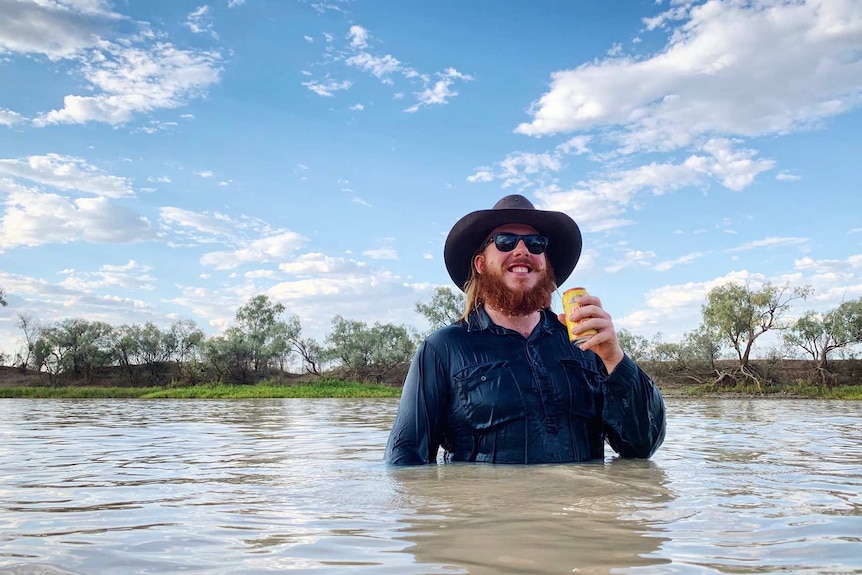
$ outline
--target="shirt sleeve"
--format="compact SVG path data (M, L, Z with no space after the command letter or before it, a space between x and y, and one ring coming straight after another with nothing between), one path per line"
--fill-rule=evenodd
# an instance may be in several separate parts
M620 456L630 458L648 458L654 453L664 440L666 430L665 405L659 389L648 375L642 371L636 363L626 355L609 376L602 381L603 405L602 417L608 443Z
M404 384L396 418L387 443L385 454L385 462L396 465L412 465L436 463L437 455L441 442L448 402L448 382L445 369L432 347L426 341L419 348L413 358Z

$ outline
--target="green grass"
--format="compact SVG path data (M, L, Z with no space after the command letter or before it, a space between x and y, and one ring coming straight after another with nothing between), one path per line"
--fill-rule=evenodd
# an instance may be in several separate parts
M400 397L401 389L384 385L332 380L323 380L294 385L285 385L269 382L249 385L205 384L186 387L167 388L154 387L136 388L114 387L20 387L0 388L0 398L58 398L79 399L86 398L157 399L162 398L185 399L237 399L260 398L355 398Z

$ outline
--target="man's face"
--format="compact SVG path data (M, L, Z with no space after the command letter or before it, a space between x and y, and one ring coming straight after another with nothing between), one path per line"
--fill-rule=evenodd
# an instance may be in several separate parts
M483 300L493 308L511 315L527 315L550 305L551 294L555 288L553 274L549 270L545 253L537 254L530 253L523 241L519 241L514 250L507 252L500 252L492 241L474 260L481 284L480 291ZM523 235L538 233L533 227L521 224L507 224L497 228L491 233L508 232Z

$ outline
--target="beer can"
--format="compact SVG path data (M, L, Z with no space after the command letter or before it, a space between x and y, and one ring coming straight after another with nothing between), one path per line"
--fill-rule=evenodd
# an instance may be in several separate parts
M569 320L569 314L580 306L579 299L588 293L584 287L574 287L565 291L562 296L562 302L567 324L569 338L572 343L577 345L585 341L598 333L596 329L579 330L578 325L582 322L573 322Z

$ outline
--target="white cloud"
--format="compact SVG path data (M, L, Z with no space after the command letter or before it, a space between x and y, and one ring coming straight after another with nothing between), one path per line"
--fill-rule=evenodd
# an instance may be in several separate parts
M0 108L0 126L11 126L17 123L21 122L25 120L25 118L16 112Z
M797 181L801 180L801 176L796 175L785 172L781 172L776 175L776 179L780 181Z
M349 28L348 37L350 41L350 47L357 49L362 49L367 47L369 36L368 31L360 25L354 25Z
M19 159L0 159L0 176L5 175L65 190L72 190L100 196L117 198L135 195L128 179L108 174L89 164L84 159L51 153L42 156L31 156Z
M447 104L449 99L458 95L457 91L451 89L451 87L456 80L467 81L474 79L470 76L459 72L453 68L448 68L445 72L437 74L439 78L432 87L427 87L423 90L419 92L414 92L418 102L404 111L410 113L418 111L421 107L433 105L442 105Z
M207 253L200 260L202 265L209 266L219 270L233 269L248 263L263 263L288 259L292 254L307 242L307 238L295 232L282 230L271 235L244 242L241 248L230 251L222 251Z
M202 244L220 242L238 245L242 245L261 235L270 235L274 233L266 223L258 219L245 216L236 217L217 212L197 212L181 208L168 206L159 209L160 222L162 227L170 232L173 237L179 239L184 239L194 244Z
M330 80L328 80L322 83L315 81L302 82L302 85L320 96L327 97L333 96L335 92L349 89L352 85L352 82L346 80L341 82Z
M109 10L108 3L98 0L79 2L67 0L4 0L0 6L0 53L5 51L21 53L32 53L43 54L53 60L57 60L74 57L86 49L98 45L102 36L110 32L113 25L124 17Z
M206 170L204 171L195 171L194 174L202 178L209 178L213 177L214 173L212 171Z
M144 265L134 260L130 260L124 265L104 265L94 272L90 272L71 270L65 270L61 273L67 277L58 285L77 291L86 292L106 288L117 288L151 290L155 289L155 279L148 273L152 270L151 266Z
M82 123L93 121L115 125L127 123L137 114L165 108L170 109L182 106L190 99L203 95L208 87L220 80L220 56L217 52L181 50L169 43L160 42L151 46L139 47L103 42L83 61L81 74L90 84L96 95L65 95L63 108L51 111L34 120L35 126Z
M798 245L804 245L808 243L808 239L799 237L768 237L764 239L748 242L734 248L726 250L731 253L735 253L763 248L770 248Z
M496 179L503 180L502 187L519 186L524 187L531 183L529 176L540 174L545 175L550 172L559 172L562 167L560 153L543 153L515 152L508 155L492 169L486 166L480 167L471 175L467 177L467 181L472 183L481 182L489 182Z
M609 266L604 267L607 273L615 273L632 266L647 266L651 265L649 261L655 258L656 254L652 251L630 250L624 254L622 258L616 260Z
M379 260L396 260L400 258L396 249L390 246L384 246L382 247L376 248L363 251L362 254L372 259Z
M363 111L365 108L364 104L358 103L349 107L350 110L357 111Z
M241 6L245 4L246 0L229 0L228 3L228 8L232 8Z
M6 184L1 189L6 189L5 212L0 219L0 251L19 246L31 246L78 241L101 243L128 243L156 239L148 219L126 208L115 204L105 197L70 199L54 194L47 194L19 187L12 188Z
M338 257L331 257L321 253L308 253L299 256L293 260L279 265L279 270L289 274L300 276L326 275L328 276L360 273L366 270L366 264L359 262Z
M365 52L362 52L346 59L345 62L348 66L353 66L370 73L388 85L394 83L388 78L392 73L410 71L410 69L403 67L401 63L397 59L390 55L386 55L378 57Z
M213 38L218 39L218 34L215 32L209 5L203 5L187 15L185 26L189 28L194 34L209 33Z
M695 253L686 254L678 258L671 260L665 260L654 265L652 269L656 271L667 271L678 265L688 264L709 254L708 253L698 252L693 252Z
M857 56L862 19L862 6L854 0L815 0L792 2L724 2L709 0L701 4L672 8L661 21L682 20L664 49L647 59L613 58L554 73L549 91L532 105L532 120L517 126L517 132L535 136L613 126L621 127L615 135L621 144L632 149L670 149L687 145L702 135L719 134L750 136L786 133L859 106L862 95L857 88L862 62Z

